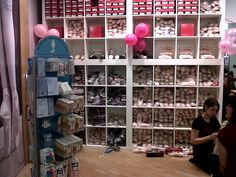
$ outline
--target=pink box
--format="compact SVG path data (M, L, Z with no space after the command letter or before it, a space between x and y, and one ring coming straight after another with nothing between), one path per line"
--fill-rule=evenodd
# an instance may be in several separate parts
M103 30L103 26L99 25L91 25L89 28L89 37L92 38L100 37L104 37Z
M194 28L194 24L190 23L185 23L187 24L181 24L180 27L180 36L194 36L195 31Z

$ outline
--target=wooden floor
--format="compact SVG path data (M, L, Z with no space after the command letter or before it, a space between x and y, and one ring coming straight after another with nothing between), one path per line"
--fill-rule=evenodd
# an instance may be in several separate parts
M80 166L80 177L210 177L195 166L188 161L189 157L185 158L169 157L168 156L155 158L146 158L144 153L134 153L126 149L123 149L119 152L111 152L110 154L106 154L103 158L99 158L105 148L85 147L77 156L79 160ZM30 170L29 172L30 165L27 165L21 172L17 177L30 177Z

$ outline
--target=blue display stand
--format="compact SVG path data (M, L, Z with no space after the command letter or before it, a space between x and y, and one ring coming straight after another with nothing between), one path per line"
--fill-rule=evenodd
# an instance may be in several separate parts
M49 36L40 40L35 49L35 57L44 57L51 58L49 57L65 58L69 58L70 56L69 48L68 47L66 43L61 39L55 36Z
M45 144L42 145L42 137L46 137L47 133L53 134L52 129L48 130L42 130L42 120L47 118L50 120L52 119L57 120L58 117L57 112L53 117L49 117L37 118L37 99L39 98L37 92L37 80L39 77L37 74L37 68L38 58L46 60L50 58L58 58L62 62L70 59L70 54L69 49L66 43L61 39L55 36L49 36L40 40L35 49L35 53L33 58L29 62L29 76L32 78L30 84L30 88L32 99L32 103L30 112L31 122L31 126L32 144L30 148L31 159L33 162L32 172L32 176L36 177L40 177L40 157L39 152L41 148L45 148ZM57 72L51 73L46 73L46 77L58 77L58 81L66 81L71 82L71 79L69 75L61 76L57 76ZM54 103L59 96L47 96L49 97L54 99ZM55 128L56 124L52 121L51 126ZM48 145L48 147L54 147L49 145ZM43 98L48 98L46 96Z

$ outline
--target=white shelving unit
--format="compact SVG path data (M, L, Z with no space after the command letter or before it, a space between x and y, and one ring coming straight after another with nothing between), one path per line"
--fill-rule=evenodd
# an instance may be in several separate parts
M68 0L61 0L63 4L63 15L59 17L45 17L45 0L43 4L43 23L49 27L62 26L64 30L63 35L75 60L76 69L78 73L74 89L85 96L86 145L109 145L108 139L111 134L118 129L118 135L123 134L125 141L120 144L129 148L134 143L143 146L148 144L178 146L189 147L191 124L192 119L202 110L203 102L208 96L214 96L222 103L223 87L223 57L217 47L224 29L225 0L219 0L220 12L214 13L202 13L202 6L203 0L198 0L195 9L197 13L183 14L177 13L185 1L179 0L171 0L167 1L174 9L174 13L161 14L158 9L162 0L145 1L146 9L153 9L152 13L148 10L146 14L134 15L131 7L137 2L133 0L126 0L125 5L126 13L119 15L106 15L106 9L110 9L110 0L99 0L101 8L100 16L87 16L86 8L81 16L68 16L67 9ZM147 44L146 53L147 59L135 59L138 53L130 47L125 46L124 34L133 33L136 25L142 22L147 23L150 27L150 35L144 39ZM194 31L192 36L181 36L181 26L184 22L194 24ZM90 37L90 26L102 25L102 37ZM171 25L171 33L158 34L161 22ZM111 75L123 78L122 82L112 83ZM209 54L216 59L201 59L203 54ZM122 56L124 59L111 59L110 54ZM162 53L170 53L171 59L163 59ZM181 55L185 55L191 53L192 59L182 59ZM77 0L78 4L87 7L87 0L83 1ZM71 34L73 24L81 34L75 33ZM207 35L209 29L214 30L219 26L218 35L217 30ZM186 0L186 4L193 4L195 0ZM92 55L96 55L97 59L91 59ZM117 98L121 103L113 103ZM96 77L97 81L90 81ZM213 0L207 0L210 4ZM214 23L210 26L206 26L210 23ZM113 2L119 4L118 0Z

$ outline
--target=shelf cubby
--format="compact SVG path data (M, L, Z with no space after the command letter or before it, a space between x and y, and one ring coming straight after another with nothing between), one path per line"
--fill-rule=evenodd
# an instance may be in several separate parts
M175 68L174 66L170 66L167 65L163 66L155 66L154 71L154 85L157 86L171 86L175 85Z
M153 89L149 87L137 87L133 88L133 106L147 106L149 107L153 105L153 99L152 95Z
M126 50L127 47L126 46L124 42L124 39L123 38L111 39L110 38L106 40L107 46L107 54L106 58L110 60L116 59L114 60L121 59L127 59Z
M135 108L134 108L133 111L133 127L141 128L144 127L152 127L152 109Z
M166 17L162 18L158 17L155 17L154 33L154 37L175 37L176 35L176 18L170 17Z
M133 50L133 59L153 59L153 38L144 38L142 39L137 39L139 40L143 40L146 44L146 48L142 51L137 51L134 45Z
M192 146L190 142L191 138L190 136L191 134L189 130L175 130L175 143L177 146L178 147L191 149L191 145Z
M105 128L97 127L89 127L87 128L88 144L91 145L101 145L105 146L106 144L106 130Z
M175 47L176 39L174 38L155 38L155 40L154 59L174 59L176 58L175 53L176 49L175 51Z
M84 22L84 18L82 17L82 18L73 19L75 18L70 19L68 18L66 19L65 32L65 39L81 39L85 38Z
M73 39L66 39L66 41L69 47L71 53L71 57L72 55L73 59L78 60L84 60L85 58L84 42L84 40L82 39L75 40Z
M207 87L209 88L199 88L198 104L198 107L203 107L204 103L204 102L207 98L212 97L218 99L219 97L219 88L211 88Z
M149 86L153 85L153 67L151 66L133 66L133 85L138 85Z
M160 108L158 109L154 109L154 117L153 121L154 127L174 127L174 109L164 109Z
M104 126L105 128L105 119L106 115L105 112L105 108L94 107L90 107L87 109L87 113L88 125L93 126Z
M107 145L110 146L120 146L125 147L126 145L126 129L122 128L108 128L107 133Z
M103 66L87 66L87 84L90 85L104 85L106 84L105 73L105 67Z
M107 85L124 86L126 85L126 66L118 65L114 66L107 66Z
M101 59L101 60L105 59L106 54L105 47L105 39L98 39L92 38L94 39L86 39L86 54L87 54L86 58L91 59Z
M135 144L137 144L139 146L144 146L144 147L148 145L151 145L152 143L152 131L151 129L137 128L138 129L133 129L132 143Z
M107 126L110 127L110 126L113 127L113 126L116 127L125 127L126 125L126 108L116 107L108 107L107 110Z
M108 87L107 90L107 105L118 106L126 106L126 88L124 87Z
M45 19L45 23L47 28L48 28L48 30L53 28L58 30L59 34L60 37L63 38L64 38L65 34L64 36L64 27L63 18L48 18L50 19Z
M165 147L165 146L169 147L173 147L173 142L174 134L173 130L160 130L162 129L157 130L155 129L153 133L153 144L157 146L160 146Z
M197 38L189 37L184 37L182 38L178 38L177 41L177 56L175 56L179 59L197 59L198 45L198 40Z
M177 109L175 113L176 114L175 117L175 127L180 127L185 128L183 127L187 128L191 128L191 125L193 120L196 116L196 109Z
M106 37L109 38L124 38L126 36L127 32L126 17L107 17L106 20Z
M216 38L208 39L211 37L202 37L200 40L199 59L219 59L220 55L219 57L218 46L219 41L220 43L220 38Z
M105 106L106 99L105 96L105 87L101 86L103 87L93 86L89 86L91 87L87 87L87 104L90 105L103 105Z
M197 85L197 67L195 66L177 66L176 73L176 85L181 86L193 86Z

